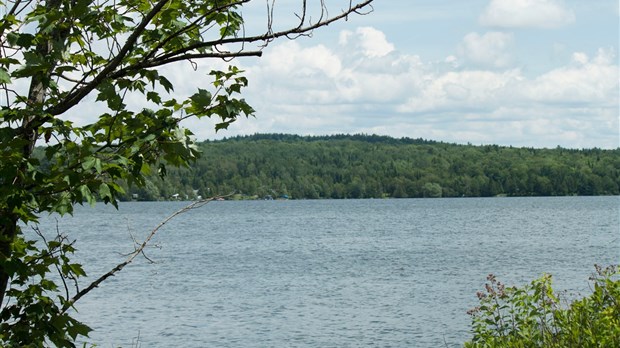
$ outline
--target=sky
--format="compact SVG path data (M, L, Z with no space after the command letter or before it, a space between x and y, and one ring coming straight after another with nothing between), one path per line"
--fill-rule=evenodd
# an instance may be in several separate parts
M231 62L245 70L250 85L243 91L243 96L256 111L255 117L240 119L224 131L214 132L213 122L201 120L186 123L200 140L258 133L288 133L304 135L318 135L363 133L426 139L463 144L494 144L519 147L620 148L618 55L620 11L616 0L374 0L374 12L361 16L352 16L347 20L315 31L311 38L275 41L265 48L262 58L245 58ZM262 29L265 23L266 1L254 1L242 11L249 31ZM213 64L194 71L180 69L174 81L188 89L207 82L206 73ZM291 24L299 1L276 1L275 26ZM344 0L327 1L331 13L337 13ZM204 81L200 78L203 68L206 72Z

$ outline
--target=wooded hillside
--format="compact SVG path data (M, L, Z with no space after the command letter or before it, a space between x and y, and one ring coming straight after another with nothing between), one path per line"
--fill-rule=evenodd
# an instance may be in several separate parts
M129 188L124 199L155 200L177 198L182 199L239 193L247 198L288 197L295 199L337 198L484 197L502 195L515 196L604 195L618 195L620 183L620 150L585 149L581 150L559 148L551 149L517 148L492 145L488 146L460 145L408 138L397 139L384 136L366 135L344 135L309 137L279 134L264 134L200 143L202 157L189 169L169 169L166 177L162 180L154 173L143 188Z

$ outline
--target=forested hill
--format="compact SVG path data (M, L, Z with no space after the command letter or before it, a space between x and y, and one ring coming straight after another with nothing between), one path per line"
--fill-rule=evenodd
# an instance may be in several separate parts
M611 150L591 149L580 150L559 148L551 149L517 148L512 147L460 145L416 139L361 135L342 135L309 137L281 134L263 134L201 143L202 157L188 170L169 169L167 177L163 180L154 175L144 188L129 188L126 199L151 200L177 198L181 199L238 193L247 198L288 197L295 199L311 198L456 197L586 195L618 195L620 183L620 149Z

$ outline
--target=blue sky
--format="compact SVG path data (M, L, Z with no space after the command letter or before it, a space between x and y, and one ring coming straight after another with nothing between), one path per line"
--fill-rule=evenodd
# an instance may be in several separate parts
M240 119L227 130L216 134L208 121L188 123L199 139L268 132L275 132L316 135L342 133L362 133L430 139L455 143L494 144L532 147L619 148L619 72L618 68L619 12L617 0L375 0L373 14L357 16L315 32L312 38L274 42L265 49L263 57L235 61L247 72L250 84L243 95L256 110L256 118ZM249 30L260 29L264 22L265 1L256 1L244 10ZM276 1L277 11L276 25L290 23L296 1ZM349 1L332 0L327 2L331 12L336 14L339 4ZM179 84L190 79L185 73L178 73Z

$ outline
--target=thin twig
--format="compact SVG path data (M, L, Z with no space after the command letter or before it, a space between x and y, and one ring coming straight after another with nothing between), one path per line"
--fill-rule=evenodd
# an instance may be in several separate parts
M207 204L212 201L231 196L232 194L224 196L218 196L196 201L170 215L156 226L142 243L132 252L124 262L118 264L112 269L98 278L85 288L80 291L64 304L61 313L65 312L70 308L80 299L85 295L98 286L108 278L115 275L134 260L140 254L144 255L143 252L146 247L157 232L161 228L171 220L177 216L187 212L193 209L199 208Z

